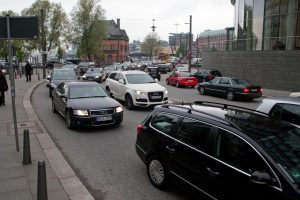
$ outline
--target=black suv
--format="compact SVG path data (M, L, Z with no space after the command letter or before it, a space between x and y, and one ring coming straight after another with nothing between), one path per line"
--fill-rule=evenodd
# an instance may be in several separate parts
M195 72L193 76L197 78L199 83L203 82L207 82L215 78L216 77L222 77L222 75L220 71L216 70L202 70L199 72Z
M158 67L157 67L151 66L153 67L147 67L147 70L146 70L149 75L154 79L158 79L160 81L161 76L159 71Z
M136 153L147 166L147 173L152 184L159 188L163 188L169 183L171 178L176 177L202 192L212 199L260 199L285 200L300 199L300 129L287 123L275 119L265 114L245 108L209 102L196 102L192 104L175 105L169 104L154 107L154 111L137 127Z

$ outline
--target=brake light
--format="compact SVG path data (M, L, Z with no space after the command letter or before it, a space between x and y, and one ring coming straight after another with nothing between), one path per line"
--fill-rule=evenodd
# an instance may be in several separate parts
M244 88L243 91L245 93L247 93L251 91L247 88Z
M262 87L261 89L260 87L259 92L262 93L263 91Z
M215 77L213 75L209 74L208 77L208 79L213 79Z
M138 136L141 132L143 128L143 125L139 124L137 127L137 134Z

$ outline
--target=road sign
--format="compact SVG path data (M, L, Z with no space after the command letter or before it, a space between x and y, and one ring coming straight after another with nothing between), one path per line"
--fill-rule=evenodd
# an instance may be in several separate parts
M10 26L10 38L13 39L37 39L38 37L38 18L36 17L21 17L9 16ZM7 39L7 25L6 21L7 21L6 17L1 16L0 19L0 40L3 39Z

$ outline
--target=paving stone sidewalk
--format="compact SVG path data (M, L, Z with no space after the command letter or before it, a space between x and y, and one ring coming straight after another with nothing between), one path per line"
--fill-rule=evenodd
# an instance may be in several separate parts
M40 73L40 78L42 78L42 70L34 70L31 82L27 82L24 76L18 76L15 80L16 95L15 99L16 105L17 125L20 148L18 153L16 149L16 143L14 133L14 128L12 106L10 92L6 92L6 106L0 106L0 186L0 200L32 200L37 199L37 185L38 161L45 161L46 165L47 187L49 200L93 200L93 198L74 172L55 145L35 113L30 101L31 95L35 88L45 80L38 80L37 72ZM26 165L22 165L23 157L23 133L24 129L28 129L30 134L30 144L32 164ZM7 79L10 89L10 83L7 75Z

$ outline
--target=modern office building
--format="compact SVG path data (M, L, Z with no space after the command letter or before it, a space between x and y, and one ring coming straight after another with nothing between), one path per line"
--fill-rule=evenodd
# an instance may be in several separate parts
M227 2L232 4L235 12L234 23L234 28L227 29L227 38L232 38L227 41L225 51L207 51L202 53L202 64L203 68L209 68L213 67L222 71L224 75L239 77L248 79L254 83L263 86L264 88L293 91L300 91L300 81L298 81L300 74L300 0L232 0Z

